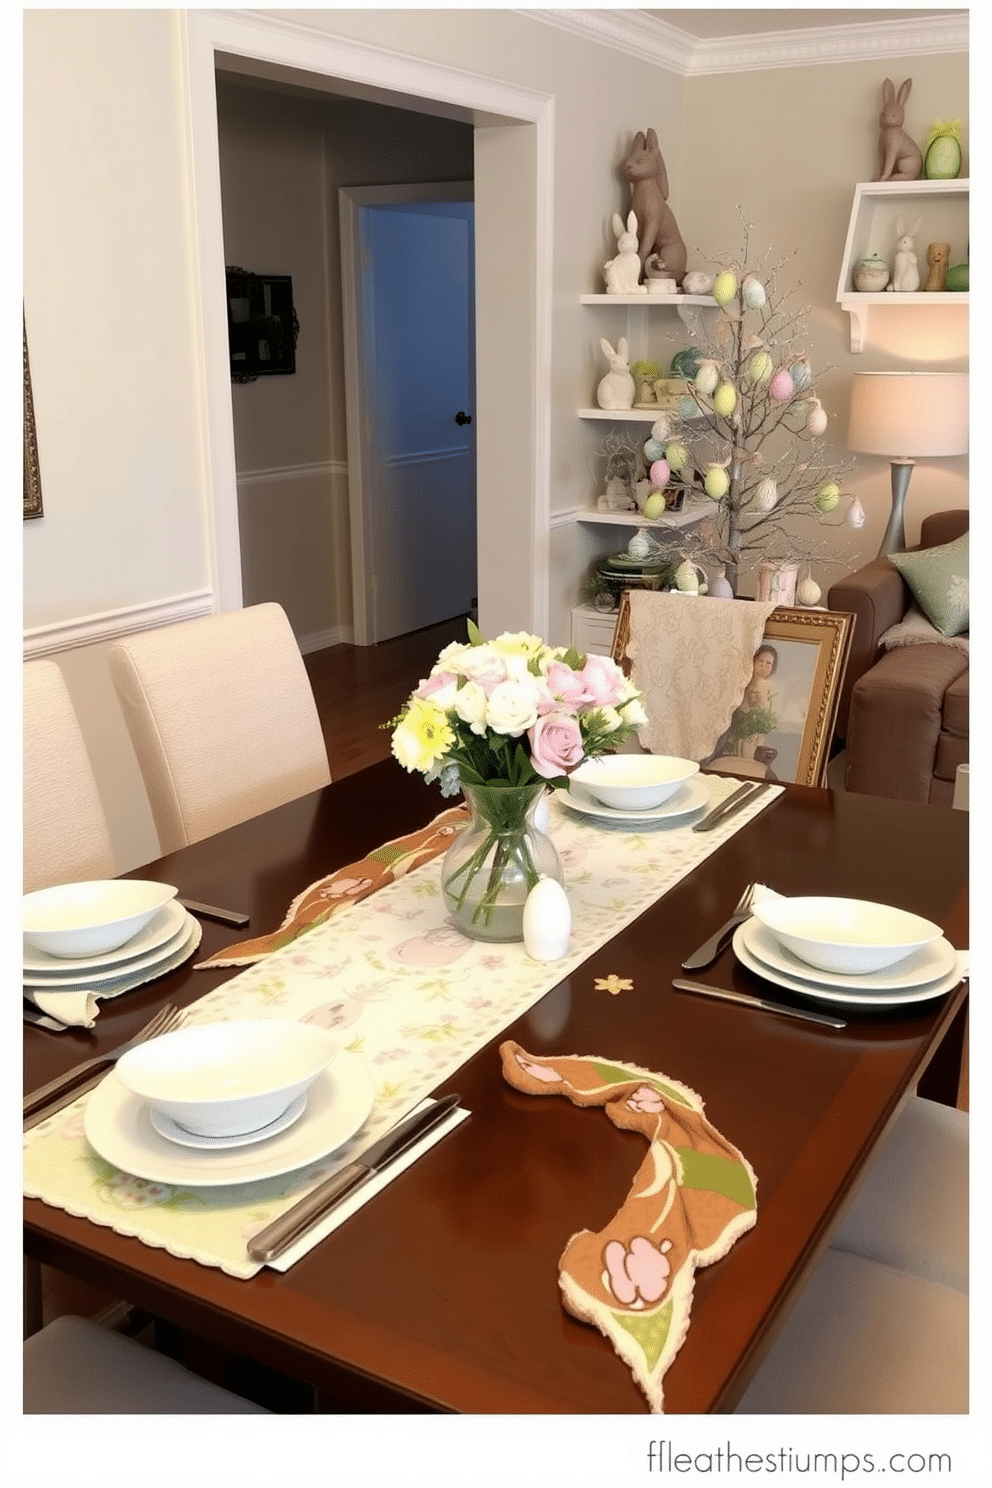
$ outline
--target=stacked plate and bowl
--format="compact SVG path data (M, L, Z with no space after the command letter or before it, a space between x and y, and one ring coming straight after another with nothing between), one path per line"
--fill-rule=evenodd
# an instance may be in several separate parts
M743 966L776 985L820 1001L879 1008L926 1000L952 991L961 978L957 954L936 924L898 907L852 898L821 896L786 897L773 895L752 904L752 917L734 931L733 948Z
M588 760L569 776L569 790L560 793L560 798L575 812L600 824L641 829L687 816L709 803L709 791L705 781L699 778L699 764L686 759L658 754L615 754Z
M151 881L121 879L90 881L54 886L23 895L22 919L25 992L32 1000L50 1004L47 994L90 993L98 998L118 995L181 965L196 948L202 935L200 925L176 900L176 887Z

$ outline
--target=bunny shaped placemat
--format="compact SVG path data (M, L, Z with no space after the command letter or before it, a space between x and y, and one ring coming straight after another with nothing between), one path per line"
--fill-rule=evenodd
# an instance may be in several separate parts
M756 1221L755 1174L744 1156L706 1120L702 1101L692 1090L667 1076L594 1056L533 1057L511 1040L499 1046L504 1077L512 1087L532 1095L563 1095L579 1106L602 1106L616 1127L642 1133L650 1144L623 1206L600 1232L582 1231L570 1237L559 1262L559 1283L566 1309L579 1319L597 1326L628 1365L654 1414L663 1411L663 1378L688 1331L695 1268L717 1261Z

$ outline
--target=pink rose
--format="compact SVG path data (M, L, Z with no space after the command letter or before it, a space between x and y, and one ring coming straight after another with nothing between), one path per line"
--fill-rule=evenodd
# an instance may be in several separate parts
M628 691L626 681L621 670L611 658L590 654L587 658L580 676L590 700L600 706L615 707L624 697Z
M551 697L557 702L562 703L571 708L576 709L590 700L581 676L570 667L559 661L553 661L546 667L545 680Z
M551 713L538 720L528 732L531 749L531 763L535 771L544 778L549 779L565 774L576 767L584 757L584 746L580 729L574 717L559 713Z
M440 707L446 710L452 706L458 683L458 677L453 673L442 671L434 673L425 680L421 681L413 696L423 699L431 698Z

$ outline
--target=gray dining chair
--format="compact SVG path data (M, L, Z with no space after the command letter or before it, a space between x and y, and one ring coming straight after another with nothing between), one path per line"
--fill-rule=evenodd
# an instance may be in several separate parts
M98 789L77 716L60 668L52 661L40 659L23 663L23 888L27 892L61 883L113 877L116 872L113 849Z
M317 709L303 659L284 610L278 604L268 603L149 630L115 642L109 649L110 672L144 780L163 854L169 853L328 784L331 775Z
M862 1182L796 1306L735 1410L740 1414L950 1414L968 1412L968 1121L967 1113L912 1096Z
M77 1316L61 1316L28 1338L23 1343L23 1414L82 1414L270 1414L267 1409L198 1376L178 1362L115 1330Z

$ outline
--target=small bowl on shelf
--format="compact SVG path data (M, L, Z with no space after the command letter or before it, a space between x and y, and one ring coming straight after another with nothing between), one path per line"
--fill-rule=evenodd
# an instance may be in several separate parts
M941 927L921 917L893 906L842 897L808 896L791 898L777 897L754 902L751 912L787 950L812 967L838 974L865 975L886 969L942 936Z
M259 1019L213 1023L182 1028L139 1045L125 1053L116 1064L117 1077L125 1087L192 1134L209 1137L235 1136L257 1131L278 1119L333 1061L341 1047L337 1035L326 1029L294 1021Z
M571 779L584 787L601 803L614 809L634 812L654 809L662 804L699 771L699 763L676 757L652 754L615 754L588 760L572 773Z
M34 949L56 957L73 958L104 954L124 945L141 931L178 892L176 886L135 879L87 881L53 886L24 895L22 901L22 927L24 940Z

